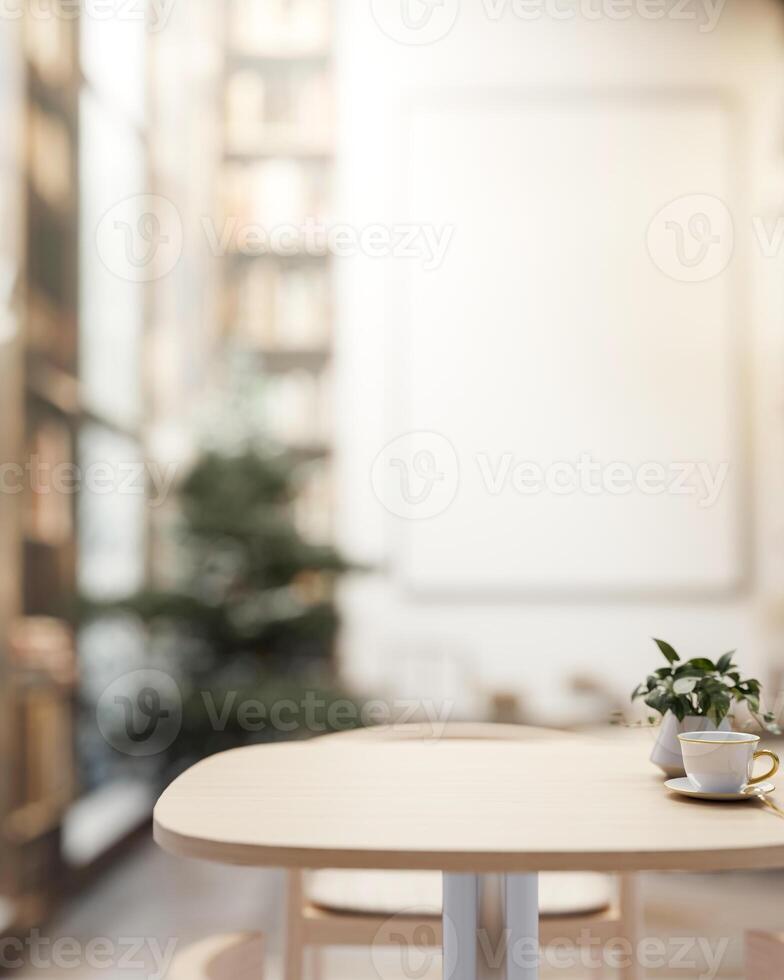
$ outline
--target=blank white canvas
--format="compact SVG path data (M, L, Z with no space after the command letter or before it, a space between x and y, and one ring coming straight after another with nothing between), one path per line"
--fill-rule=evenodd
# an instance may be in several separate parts
M743 408L735 332L746 328L739 310L737 255L724 274L701 284L672 281L655 266L646 249L646 228L658 209L676 197L692 193L717 195L733 209L733 115L721 100L683 94L639 100L600 92L597 97L487 100L475 95L416 106L409 115L407 202L410 219L455 228L442 268L432 273L413 260L405 262L406 318L396 390L407 407L389 420L395 432L429 429L447 436L458 454L461 470L458 494L447 512L427 521L395 522L400 574L407 585L423 592L525 593L726 591L743 575L743 462L739 455ZM573 461L585 454L602 463L693 462L732 466L716 504L701 508L695 495L519 494L508 482L491 494L480 471L480 460L496 474L505 454L517 462Z

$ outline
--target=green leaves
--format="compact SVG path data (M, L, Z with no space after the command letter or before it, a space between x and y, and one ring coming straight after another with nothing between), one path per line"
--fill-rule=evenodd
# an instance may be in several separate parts
M653 638L668 663L666 667L658 668L632 692L632 700L642 698L647 705L662 714L670 711L680 720L688 716L707 716L717 727L729 713L734 703L743 703L760 726L777 733L778 727L770 712L760 716L761 694L761 683L753 677L743 681L733 661L735 649L724 654L715 662L703 656L684 661L671 645L665 641Z
M722 655L716 663L716 668L718 672L723 674L728 672L732 666L732 659L736 651L734 650Z
M670 644L665 641L659 639L653 638L662 653L670 664L672 664L680 660L680 656L679 655Z
M688 676L675 679L673 685L673 691L677 694L690 694L695 688L698 682L697 677L695 676Z

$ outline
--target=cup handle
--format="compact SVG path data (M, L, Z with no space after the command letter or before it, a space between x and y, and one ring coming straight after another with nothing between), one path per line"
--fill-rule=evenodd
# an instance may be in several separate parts
M753 762L764 756L768 756L772 761L772 766L769 771L762 775L754 777L749 779L747 785L754 785L765 781L775 774L779 770L780 761L778 756L775 752L765 749L754 752L753 757Z

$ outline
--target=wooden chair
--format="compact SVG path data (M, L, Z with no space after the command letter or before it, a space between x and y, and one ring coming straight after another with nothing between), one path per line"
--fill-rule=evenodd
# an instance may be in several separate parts
M175 956L167 973L166 980L263 980L264 950L262 933L237 933L209 936L183 949Z
M303 980L305 950L310 948L316 973L321 974L320 950L329 946L369 947L409 945L439 947L442 941L441 906L441 875L437 872L357 870L288 871L284 958L284 980ZM561 939L576 942L587 933L604 943L615 938L624 938L636 948L639 915L634 876L560 872L540 874L540 941L543 947ZM435 731L429 723L372 728L324 737L380 740L441 738L464 739L538 740L569 737L565 732L511 725L449 724ZM618 973L621 980L636 980L637 969L632 965Z
M745 975L748 980L780 980L784 975L784 933L772 933L757 931L746 932L745 953Z

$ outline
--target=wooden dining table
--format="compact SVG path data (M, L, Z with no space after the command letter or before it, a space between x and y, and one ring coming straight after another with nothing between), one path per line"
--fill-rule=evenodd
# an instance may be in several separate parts
M503 975L509 980L535 980L538 976L538 871L718 871L784 868L784 820L754 800L721 804L677 796L666 791L660 774L647 761L651 741L617 736L568 736L552 734L526 741L438 738L385 740L332 738L241 748L207 758L179 776L163 793L154 810L154 838L170 853L235 865L308 869L429 869L443 872L443 976L449 980L466 980ZM505 940L501 954L492 959L477 955L477 937L482 929Z

